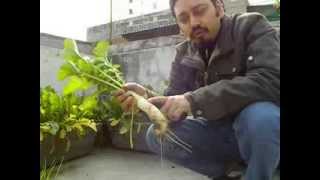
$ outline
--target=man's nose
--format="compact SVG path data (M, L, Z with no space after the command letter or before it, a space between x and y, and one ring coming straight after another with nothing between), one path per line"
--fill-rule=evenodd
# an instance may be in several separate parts
M192 28L196 27L200 25L200 23L199 19L193 16L191 16L190 19L190 23Z

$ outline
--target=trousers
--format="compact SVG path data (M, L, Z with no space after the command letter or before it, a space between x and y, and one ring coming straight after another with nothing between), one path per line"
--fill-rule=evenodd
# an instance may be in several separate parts
M152 152L160 155L161 151L163 157L168 160L205 175L213 178L222 176L226 172L228 163L241 161L247 164L244 177L245 180L271 180L280 160L280 108L276 105L270 102L257 102L249 105L242 109L240 113L236 115L234 119L217 121L209 120L199 117L198 118L188 117L184 120L174 123L170 123L169 128L179 139L191 146L191 152L174 142L175 138L161 138L161 144L159 139L154 132L154 123L149 127L146 134L146 141L149 148Z

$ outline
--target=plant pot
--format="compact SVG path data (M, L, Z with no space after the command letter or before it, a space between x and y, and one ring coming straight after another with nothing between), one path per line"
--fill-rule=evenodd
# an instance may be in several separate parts
M97 123L97 134L95 139L94 146L98 148L104 148L112 145L112 141L111 140L109 131L107 125L108 127L108 122L104 121Z
M67 144L65 140L61 140L56 136L47 136L44 140L40 145L40 167L43 168L44 166L47 167L54 164L59 163L63 160L63 162L67 161L84 156L92 151L94 147L94 143L96 135L96 131L95 133L92 129L87 128L86 130L86 134L82 137L78 137L78 136L73 130L71 133L67 134L67 136L70 140L70 147L69 151L66 151ZM97 129L99 129L100 124L99 126L97 123ZM54 150L52 151L53 146L54 146Z
M112 143L112 145L116 148L131 150L142 152L151 152L148 147L145 138L148 127L152 124L147 118L144 114L142 117L142 121L136 122L134 122L134 126L138 127L137 126L139 122L141 126L141 128L138 134L136 129L134 129L132 134L133 136L133 149L131 149L130 144L130 138L129 133L125 135L123 135L119 134L119 128L111 127L108 124L108 129Z

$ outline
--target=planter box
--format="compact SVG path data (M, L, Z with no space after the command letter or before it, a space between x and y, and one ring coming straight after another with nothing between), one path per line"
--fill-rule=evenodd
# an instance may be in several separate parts
M113 146L117 148L131 150L142 152L151 152L148 148L145 138L148 127L152 124L147 118L144 114L141 122L140 120L139 123L141 124L141 128L139 133L138 134L136 129L134 129L133 134L133 149L131 149L130 145L130 141L129 134L123 135L119 134L119 130L120 129L108 126L107 126ZM134 122L134 126L138 125L138 123Z
M96 132L95 132L91 129L88 128L85 136L79 138L76 134L75 132L70 132L67 136L70 140L70 147L69 151L66 152L66 141L61 140L58 138L53 137L55 136L47 136L44 140L40 145L40 168L44 167L45 164L47 168L48 166L53 164L53 162L59 163L63 158L63 162L71 160L77 158L81 157L89 153L93 150L96 136ZM97 124L97 131L101 130L101 125ZM51 154L50 152L54 143L55 147L54 150Z

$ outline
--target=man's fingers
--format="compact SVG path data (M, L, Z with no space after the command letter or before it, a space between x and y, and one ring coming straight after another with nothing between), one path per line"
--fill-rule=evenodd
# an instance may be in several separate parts
M119 90L111 92L111 95L116 97L126 92L122 89L119 89Z
M185 119L187 116L188 115L179 108L175 110L171 115L170 120L174 121L175 122Z
M133 97L131 96L127 98L126 99L122 104L121 102L121 105L122 109L126 112L128 112L131 108L131 107L133 104Z
M134 91L135 90L137 85L135 84L137 83L129 83L131 82L127 83L123 86L123 89L127 91L128 90L133 90Z
M148 101L159 108L160 108L164 105L168 98L169 97L163 96L156 96L158 97L153 97L148 99Z
M126 92L127 93L124 93L121 95L117 97L118 101L121 103L125 101L129 96L130 98L130 93Z
M172 110L173 107L172 106L174 99L173 97L169 97L161 108L160 111L165 114L170 115L168 114L170 110Z

